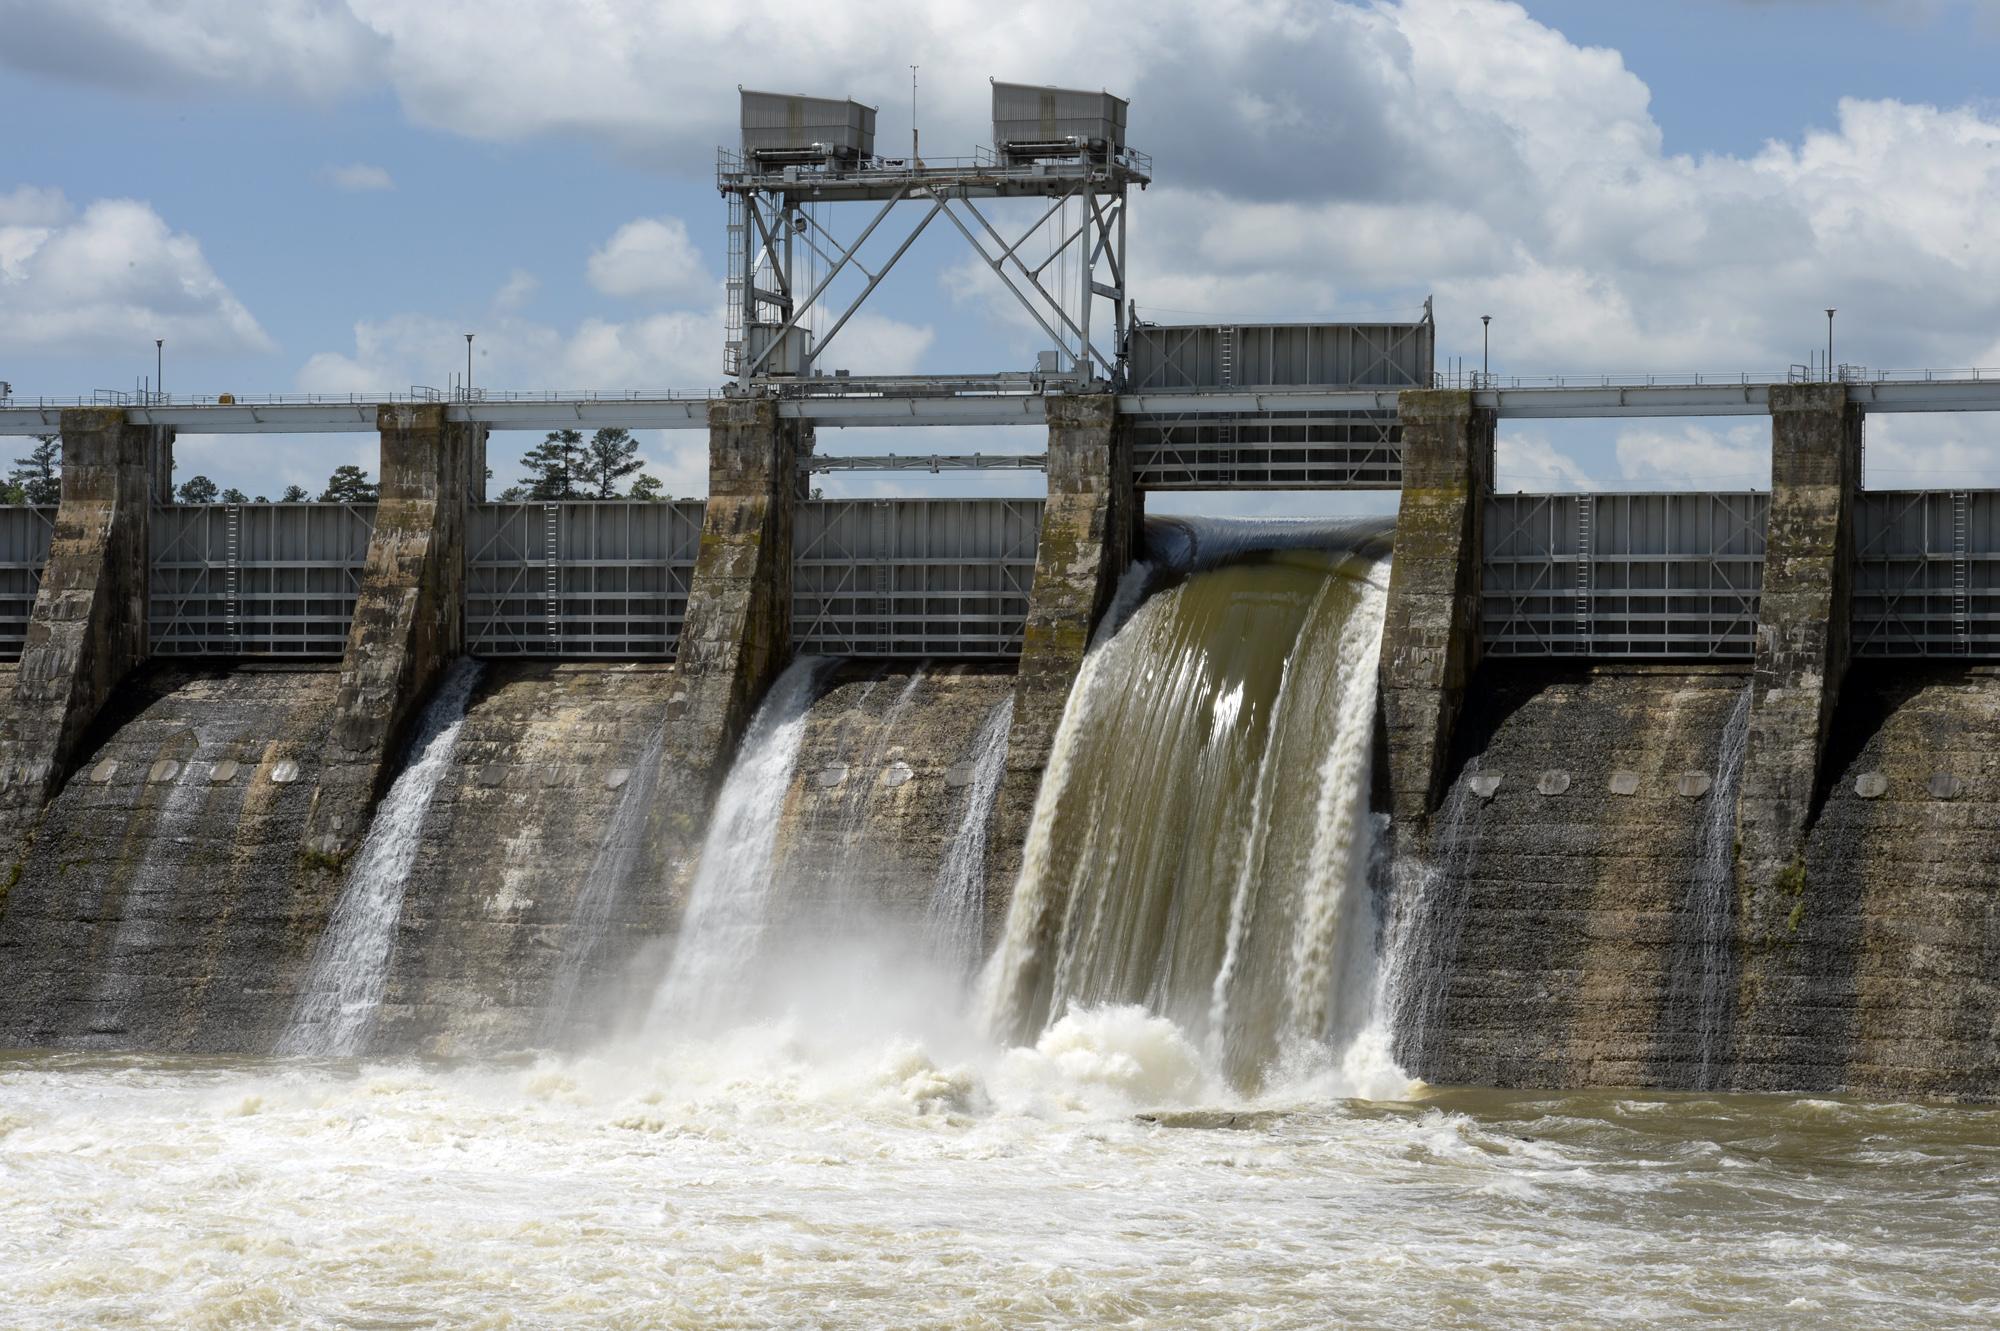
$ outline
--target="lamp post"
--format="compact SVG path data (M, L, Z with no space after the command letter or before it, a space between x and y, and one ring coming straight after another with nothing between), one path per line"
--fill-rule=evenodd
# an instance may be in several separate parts
M156 400L163 400L163 339L156 339L156 371L155 388Z
M1482 314L1482 386L1484 386L1484 381L1490 372L1490 324L1492 316Z
M467 368L464 387L464 394L467 400L471 400L472 358L472 345L474 334L469 332L464 335L467 345Z
M1834 378L1833 355L1833 321L1836 310L1828 307L1825 311L1828 321L1828 332L1827 379L1831 383Z

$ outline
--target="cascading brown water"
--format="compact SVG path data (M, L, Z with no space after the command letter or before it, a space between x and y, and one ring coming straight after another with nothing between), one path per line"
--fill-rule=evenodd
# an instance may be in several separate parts
M1353 538L1348 547L1232 552L1235 562L1197 572L1151 599L1087 659L1058 732L1036 809L1003 941L986 974L987 1021L1002 1038L1025 1039L1070 1010L1137 1003L1171 1020L1203 1042L1236 1081L1255 1082L1274 1061L1325 1041L1344 1053L1368 1023L1373 995L1374 916L1367 892L1369 759L1387 564Z

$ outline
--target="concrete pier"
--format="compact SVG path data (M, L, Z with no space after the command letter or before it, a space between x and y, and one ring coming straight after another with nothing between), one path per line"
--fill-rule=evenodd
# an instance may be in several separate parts
M1748 925L1753 938L1770 933L1774 910L1781 916L1789 907L1768 897L1772 889L1796 895L1794 864L1802 854L1826 743L1850 654L1853 571L1853 503L1861 482L1862 417L1841 383L1771 386L1773 479L1754 663L1753 697L1739 801L1739 872L1754 901Z
M1005 775L995 814L989 901L1003 914L1053 740L1092 636L1133 558L1142 515L1142 496L1133 487L1129 430L1110 395L1052 396L1048 401L1047 498L1017 675Z
M1391 812L1400 831L1418 830L1441 796L1455 722L1481 655L1481 597L1484 497L1491 489L1494 471L1495 416L1474 406L1472 393L1460 390L1412 390L1401 393L1403 480L1381 655L1381 708L1386 730Z
M797 486L795 457L810 448L809 428L779 419L775 398L742 398L711 401L709 497L675 663L677 681L669 702L663 775L658 805L674 861L686 863L698 847L710 805L760 700L791 656L793 517Z
M118 683L148 655L149 515L153 475L171 473L172 428L130 425L122 408L69 408L62 411L62 491L49 554L30 619L10 709L0 724L0 835L12 840L31 828L73 761L79 743Z
M333 723L305 833L305 851L334 864L357 847L371 812L388 785L411 723L446 663L464 650L465 512L473 458L484 459L484 426L447 423L443 405L384 405L377 410L381 444L381 494L335 701Z

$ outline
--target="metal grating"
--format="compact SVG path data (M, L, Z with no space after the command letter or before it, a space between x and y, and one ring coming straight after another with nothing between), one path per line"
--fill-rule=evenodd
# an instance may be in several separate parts
M151 651L165 656L340 656L344 653L374 520L373 504L268 504L156 506L150 513L152 567L149 606Z
M1132 427L1134 482L1139 490L1396 489L1401 485L1401 427L1394 412L1241 413L1233 415L1135 415Z
M53 526L57 510L55 506L0 505L0 660L19 660L27 628L50 549Z
M2000 491L1871 491L1858 496L1855 512L1855 578L1853 600L1853 646L1857 657L2000 657Z
M794 543L794 647L801 654L865 656L1013 657L1020 654L1044 505L1042 500L903 500L803 501L798 504Z
M1655 493L1579 495L1495 495L1486 500L1483 633L1486 653L1497 656L1581 656L1748 660L1753 655L1769 495L1756 493Z
M607 501L488 503L469 507L467 544L467 651L479 656L672 657L677 647L700 539L705 504L698 502Z

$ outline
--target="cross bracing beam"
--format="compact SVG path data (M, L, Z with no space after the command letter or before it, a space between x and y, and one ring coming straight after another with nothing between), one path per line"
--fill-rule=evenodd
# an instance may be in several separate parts
M911 425L1039 425L1045 420L1044 393L1032 391L955 391L911 379L880 391L854 391L861 383L828 378L800 386L779 399L779 416L825 427ZM1474 402L1508 419L1767 415L1768 384L1702 384L1636 386L1572 385L1474 390ZM565 428L707 428L708 394L681 396L518 394L490 393L479 399L446 403L446 420L484 424L493 430L542 431ZM127 422L205 434L374 432L377 401L408 400L386 394L382 398L126 404ZM1265 390L1124 394L1116 400L1122 414L1146 416L1340 411L1395 412L1398 394L1394 389ZM1869 413L2000 411L2000 378L1847 383L1848 396ZM62 407L79 405L74 399L0 403L0 436L58 433Z
M1022 454L835 456L815 455L800 457L796 461L797 470L803 474L843 471L927 471L934 474L943 471L1046 470L1047 453Z

